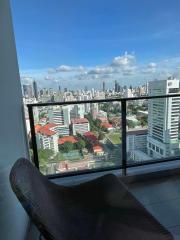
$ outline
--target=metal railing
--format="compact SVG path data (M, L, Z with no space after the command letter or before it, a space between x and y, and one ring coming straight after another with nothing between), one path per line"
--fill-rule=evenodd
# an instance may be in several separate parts
M39 166L38 151L36 138L35 125L33 109L35 107L63 106L81 104L106 103L117 102L121 103L121 123L122 145L122 164L118 166L98 168L96 169L92 169L80 170L71 172L67 172L50 175L48 177L52 178L77 175L89 173L106 171L117 170L122 170L122 175L126 176L128 167L129 168L138 167L152 164L163 163L171 161L180 160L180 156L172 156L172 157L156 159L145 161L134 163L127 163L127 118L126 120L127 112L127 103L131 101L142 100L160 99L169 98L180 97L180 94L169 94L169 95L147 96L140 97L122 98L101 99L96 100L74 101L59 102L41 103L27 104L29 116L31 132L31 138L33 154L33 160L35 165L39 170Z

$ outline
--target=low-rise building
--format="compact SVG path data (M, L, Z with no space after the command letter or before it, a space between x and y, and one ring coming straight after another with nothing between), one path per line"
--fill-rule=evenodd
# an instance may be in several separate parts
M96 145L94 146L93 147L93 153L96 155L100 156L104 155L104 151L102 147L100 145Z
M113 125L107 122L103 122L101 125L101 126L109 131L113 131L114 129Z
M94 143L98 141L98 139L94 133L89 131L89 132L84 133L84 137L91 142Z
M73 136L67 136L65 137L59 138L58 143L60 145L64 144L66 142L70 142L74 144L78 142L78 140Z
M89 131L90 131L90 125L88 119L84 118L75 118L71 120L72 124L72 129L73 135L76 135L78 133L83 135L85 133Z

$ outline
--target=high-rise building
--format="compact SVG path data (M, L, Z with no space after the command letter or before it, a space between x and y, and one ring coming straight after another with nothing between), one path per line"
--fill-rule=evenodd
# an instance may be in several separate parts
M68 106L66 106L61 107L54 107L50 109L49 109L48 113L49 119L50 122L55 124L62 125L67 125L67 127L70 123L70 111Z
M147 136L148 132L147 128L141 128L137 129L132 129L127 131L127 150L128 160L139 161L148 160L152 159L147 155Z
M37 101L38 99L38 91L37 82L35 81L33 81L33 91L34 97Z
M130 88L126 88L124 93L124 97L127 98L133 97L133 94L131 89Z
M25 98L33 98L33 92L32 85L30 84L24 84L23 87L23 94Z
M75 105L74 105L73 109L71 111L71 118L84 118L85 112L85 105L83 104L77 104Z
M106 89L105 86L105 82L103 80L103 91L104 93Z
M170 98L158 98L149 100L148 107L148 147L147 145L148 151L148 155L154 158L160 158L175 155L180 151L179 136L179 131L180 109L180 97L174 97ZM167 80L161 80L163 81L158 80L150 82L149 83L148 91L150 96L164 95L169 94L176 94L180 93L179 84L179 79L169 79Z
M97 118L97 115L99 111L99 107L98 103L92 103L90 107L91 109L90 108L92 116L94 120Z
M115 92L118 92L119 85L117 81L115 81Z

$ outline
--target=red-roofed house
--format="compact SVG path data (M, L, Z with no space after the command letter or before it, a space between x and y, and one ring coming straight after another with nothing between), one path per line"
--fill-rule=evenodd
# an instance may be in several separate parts
M90 127L88 119L84 118L75 118L71 120L72 126L73 135L74 135L78 134L76 133L83 134L86 132L90 131Z
M100 125L109 131L112 131L114 129L112 124L104 122L105 123L103 123Z
M73 144L78 142L76 138L73 136L64 136L66 137L59 138L58 143L60 145L66 143L64 142L69 142L73 143Z
M36 125L35 126L35 133L38 133L39 131L42 127L42 125L38 124Z
M100 156L104 155L104 150L103 149L100 145L97 145L93 146L93 153Z
M84 137L93 142L97 142L98 140L98 139L94 133L89 131L89 132L84 133Z

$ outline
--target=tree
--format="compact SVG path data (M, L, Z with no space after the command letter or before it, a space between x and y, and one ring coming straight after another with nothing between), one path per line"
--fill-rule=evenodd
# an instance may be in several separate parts
M64 152L68 152L73 150L74 148L74 144L70 142L65 142L63 145Z
M143 116L140 121L141 123L141 125L142 127L147 126L148 122L147 116Z
M43 159L44 160L48 162L49 162L50 158L52 157L54 153L53 150L49 149L40 149L39 148L38 153L39 160Z
M99 132L98 140L103 140L105 138L105 134L103 132Z
M127 121L127 124L129 128L135 128L136 127L136 123L132 121Z
M94 121L94 125L98 128L101 128L101 122L102 124L101 120L97 119Z
M40 168L43 173L46 173L47 165L51 162L52 158L52 157L54 153L51 149L38 149L38 155Z
M83 150L81 149L85 148L86 144L84 140L81 139L81 140L76 143L76 148L80 150Z
M65 159L63 154L59 152L54 158L54 161L58 163L58 162L66 160Z

